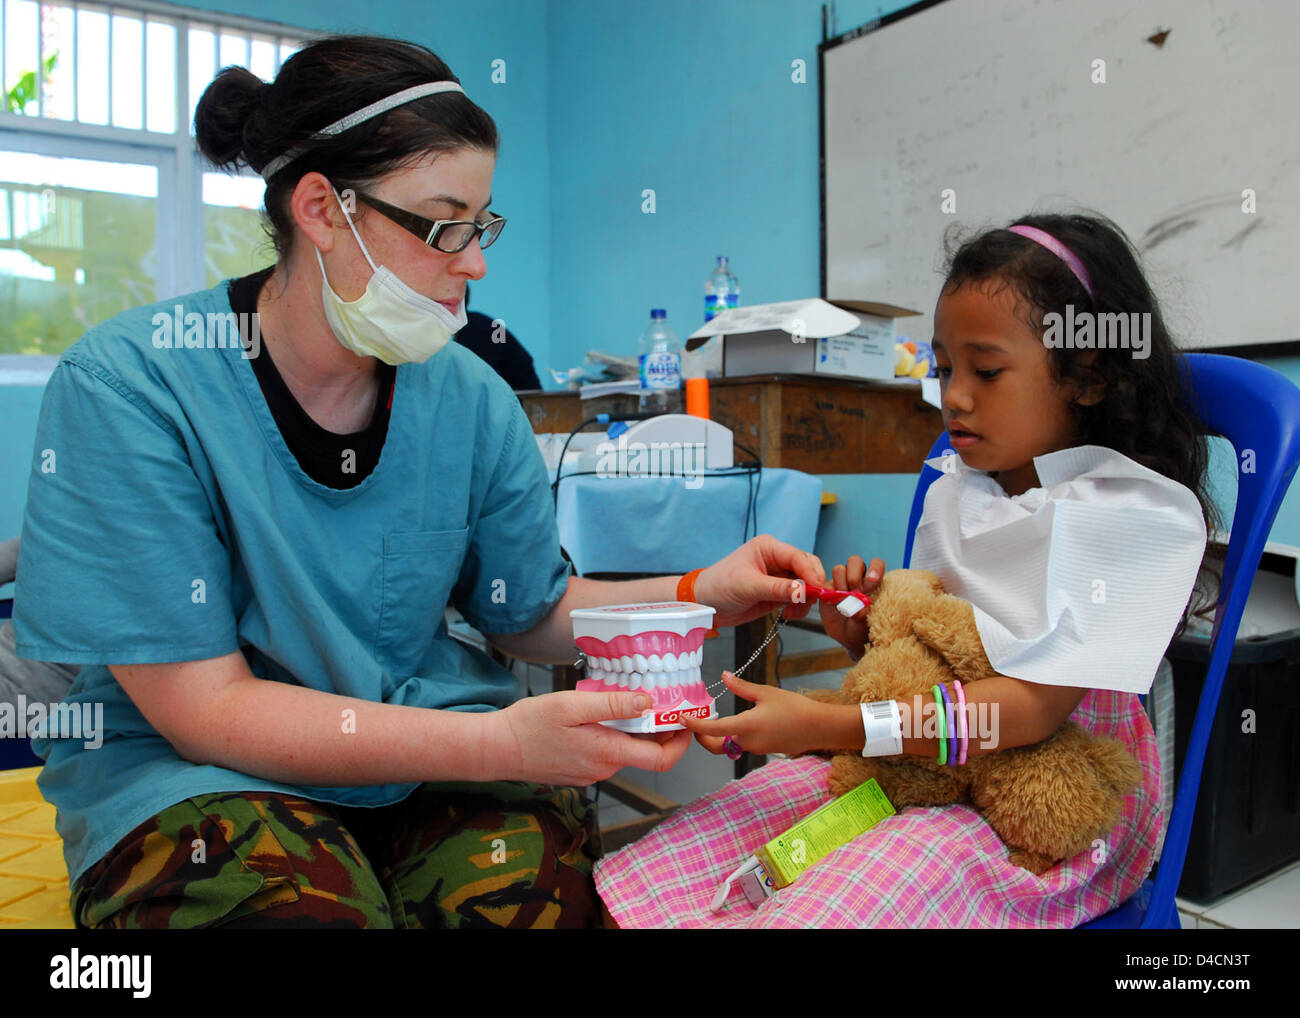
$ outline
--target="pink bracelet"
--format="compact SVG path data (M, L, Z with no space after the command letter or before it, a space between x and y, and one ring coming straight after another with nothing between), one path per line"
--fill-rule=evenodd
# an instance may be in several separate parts
M953 683L957 695L958 705L958 716L960 720L958 727L960 734L958 765L965 765L968 747L968 726L966 712L966 703L962 686L959 680L954 679Z

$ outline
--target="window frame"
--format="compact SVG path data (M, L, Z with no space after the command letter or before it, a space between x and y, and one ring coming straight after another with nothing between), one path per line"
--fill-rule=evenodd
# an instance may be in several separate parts
M158 293L156 300L172 294L188 292L181 280L182 276L174 260L164 257L164 252L180 250L182 218L163 215L165 196L177 193L179 177L175 152L168 146L110 143L97 139L53 136L40 132L0 132L0 150L61 158L81 159L154 166L157 172L157 212L155 216L155 243L159 256L155 276Z
M130 0L126 4L68 1L42 5L68 8L77 9L108 13L110 26L114 15L138 16L147 39L149 21L170 23L174 28L175 130L167 133L149 130L147 108L147 40L141 51L142 128L128 128L47 117L42 110L45 54L37 49L37 115L13 113L0 106L0 151L155 165L158 175L156 300L208 288L205 260L205 207L203 201L203 175L215 170L196 149L192 129L191 111L199 96L190 96L190 31L196 30L212 32L215 70L227 65L220 60L221 34L244 35L246 64L251 63L253 40L262 37L273 41L274 71L278 75L285 45L300 48L323 34L277 22L203 11L147 0ZM72 86L76 114L78 44L74 30ZM5 47L0 43L0 88L6 87ZM112 36L109 32L109 86L112 90ZM240 176L260 179L252 171L242 167ZM0 29L8 4L0 0Z

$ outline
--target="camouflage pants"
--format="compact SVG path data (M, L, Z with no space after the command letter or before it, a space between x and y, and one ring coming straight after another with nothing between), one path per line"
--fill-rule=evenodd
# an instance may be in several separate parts
M577 789L511 782L424 784L400 803L378 808L342 807L278 794L257 792L201 795L178 803L138 826L74 883L71 911L79 928L590 928L602 924L591 868L601 851L595 809Z

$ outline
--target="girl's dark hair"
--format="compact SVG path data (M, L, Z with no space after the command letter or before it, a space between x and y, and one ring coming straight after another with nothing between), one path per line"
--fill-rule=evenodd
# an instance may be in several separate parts
M1129 239L1116 224L1097 214L1046 214L1022 216L1012 224L1036 227L1060 241L1082 261L1092 284L1091 296L1062 259L1038 243L1003 228L987 230L965 241L950 230L945 294L967 285L1010 286L1019 297L1024 320L1040 336L1046 332L1046 314L1067 315L1067 305L1093 315L1138 313L1150 316L1150 335L1146 357L1135 357L1136 350L1114 347L1083 352L1062 345L1048 346L1049 361L1054 378L1082 393L1100 384L1103 397L1093 405L1073 404L1077 445L1105 445L1185 486L1197 495L1208 534L1218 525L1218 513L1208 491L1206 432L1188 401L1179 354Z
M273 83L266 83L244 68L225 67L206 89L197 106L194 125L199 151L217 167L234 169L244 164L259 172L274 159L301 145L302 154L278 171L268 183L265 198L268 233L281 259L289 253L293 232L288 200L301 177L312 170L324 174L337 190L356 189L431 152L471 148L496 153L499 139L492 118L460 92L435 93L395 108L330 138L313 139L315 132L356 111L404 89L431 82L458 81L446 64L428 49L409 42L373 36L337 36L314 42L287 59Z

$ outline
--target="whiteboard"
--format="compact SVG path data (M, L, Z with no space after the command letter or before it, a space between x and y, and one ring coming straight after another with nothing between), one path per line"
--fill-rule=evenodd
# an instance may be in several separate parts
M1187 347L1243 346L1300 340L1300 4L1290 0L995 0L945 0L930 7L920 3L879 24L822 45L825 296L885 301L924 311L924 317L899 321L900 332L929 341L933 309L942 280L945 230L957 222L968 228L1003 226L1027 212L1095 210L1117 222L1136 245L1176 341ZM944 189L951 189L956 212L943 211ZM1170 31L1159 48L1147 39L1162 28Z

